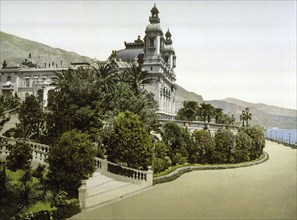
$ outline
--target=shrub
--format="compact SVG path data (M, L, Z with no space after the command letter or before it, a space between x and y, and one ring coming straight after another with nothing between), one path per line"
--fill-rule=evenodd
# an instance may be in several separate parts
M150 166L152 162L152 152L153 146L151 138L149 134L145 129L144 125L140 119L138 115L128 111L124 111L126 112L119 113L115 120L110 140L108 141L108 145L107 149L108 159L113 161L117 163L128 163L128 166L133 168L146 170Z
M215 147L213 155L214 161L212 162L219 163L228 163L232 162L231 157L231 152L234 147L234 137L232 133L228 130L224 129L220 129L216 132L215 137Z
M208 163L212 163L213 159L214 144L215 146L214 140L210 133L211 132L209 132L205 130L197 130L193 132L194 144L192 149L191 150L191 155L190 159L191 163L201 163L203 164Z
M68 193L64 191L62 191L58 193L54 199L52 205L58 208L57 215L57 219L63 219L68 218L80 212L81 210L80 208L78 199L72 199L68 200L67 197Z
M233 153L235 161L236 162L238 162L249 161L250 159L251 150L252 140L245 132L241 131L239 131L236 136L235 138L236 144L235 149Z
M7 167L12 170L14 171L18 169L26 169L30 168L31 161L32 159L32 151L29 145L30 144L28 144L24 142L16 142L16 144L15 145L10 147L10 153L7 158Z
M170 157L168 156L169 152L169 148L166 144L162 142L159 142L155 144L154 148L153 165L153 169L154 173L158 173L163 171L168 168L171 164L172 163Z
M77 196L77 189L81 184L81 180L88 178L88 176L94 172L95 168L95 150L91 141L90 140L88 135L75 130L71 130L62 134L62 135L57 141L51 148L49 154L48 160L49 166L49 171L48 176L50 184L54 190L59 191L63 190L67 192L72 196Z
M257 158L259 158L263 151L263 149L265 146L265 139L264 132L263 128L256 126L251 126L249 127L244 127L243 130L246 133L250 136L252 140L252 144L250 152L250 159L253 160Z
M162 138L165 144L170 147L170 157L172 161L173 164L176 164L177 160L179 156L176 156L177 153L181 154L181 157L187 158L188 157L188 153L186 148L185 145L186 145L183 130L177 124L173 122L169 122L164 125L163 128Z

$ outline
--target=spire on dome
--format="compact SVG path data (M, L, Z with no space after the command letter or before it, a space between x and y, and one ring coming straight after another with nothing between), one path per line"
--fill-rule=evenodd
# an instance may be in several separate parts
M156 6L156 3L155 3L153 8L151 10L151 17L150 15L149 20L151 24L160 23L160 18L158 16L159 12Z
M165 44L167 45L171 45L172 43L172 41L171 36L172 36L169 30L169 27L165 35L166 39L165 40Z

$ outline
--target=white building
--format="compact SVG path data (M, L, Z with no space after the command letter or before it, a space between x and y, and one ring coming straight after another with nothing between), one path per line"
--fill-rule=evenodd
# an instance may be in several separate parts
M145 70L149 73L149 77L153 79L153 83L146 86L147 91L152 92L160 107L157 112L161 119L174 119L176 115L175 102L175 83L176 79L174 70L176 66L176 58L172 43L171 34L168 29L164 36L160 23L159 12L156 5L151 9L151 15L149 19L150 24L146 26L144 41L139 38L132 43L125 43L125 49L117 51L113 59L118 66L119 70L123 70L129 67L136 61ZM7 67L0 69L0 76L1 86L0 94L7 97L17 93L20 99L24 101L27 96L32 95L38 97L45 108L47 105L47 95L49 90L54 89L52 83L54 78L56 77L55 72L61 72L68 69L62 66L62 61L59 63L50 62L44 64L43 68L36 65L29 53L29 57L25 59L22 66ZM79 63L84 65L87 63Z
M145 70L150 74L150 78L154 79L152 84L145 87L150 92L154 93L155 99L159 104L159 108L158 113L162 119L174 119L176 115L175 102L175 91L176 93L175 84L176 78L174 70L176 66L176 58L172 43L171 34L168 29L164 36L160 23L159 12L156 5L151 9L151 15L149 19L150 24L146 26L144 41L139 38L132 43L125 43L126 48L122 50L117 51L115 59L120 66L126 66L130 65L137 60L144 70Z

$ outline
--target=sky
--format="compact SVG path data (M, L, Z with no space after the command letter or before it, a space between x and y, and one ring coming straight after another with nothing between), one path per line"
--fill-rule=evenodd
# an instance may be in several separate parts
M296 109L296 1L151 1L6 1L0 0L1 31L46 44L52 47L64 49L99 60L106 60L113 50L124 49L124 41L133 42L139 34L143 39L145 33L145 29L149 22L150 11L155 2L159 11L160 23L164 33L169 29L172 35L173 44L177 58L177 66L175 70L177 78L176 83L188 90L203 96L204 100L216 100L231 97L254 103L263 103L287 108Z

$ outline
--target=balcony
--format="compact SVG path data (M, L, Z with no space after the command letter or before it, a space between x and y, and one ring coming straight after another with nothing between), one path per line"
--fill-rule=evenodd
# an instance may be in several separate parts
M8 82L2 83L0 84L1 86L1 90L14 90L15 83L11 83L9 80Z

